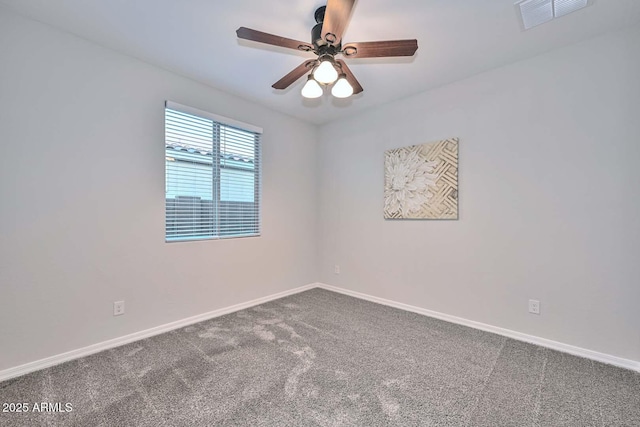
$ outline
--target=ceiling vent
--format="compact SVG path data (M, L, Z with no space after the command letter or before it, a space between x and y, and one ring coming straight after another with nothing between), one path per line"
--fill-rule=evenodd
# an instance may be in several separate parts
M555 18L563 16L580 9L584 8L590 4L590 0L524 0L516 3L516 7L521 17L523 26L525 30L550 21Z

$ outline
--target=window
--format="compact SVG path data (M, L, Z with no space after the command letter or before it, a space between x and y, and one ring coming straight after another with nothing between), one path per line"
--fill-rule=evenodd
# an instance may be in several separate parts
M165 196L166 208L165 235L166 241L178 241L234 237L256 236L260 234L260 177L261 129L168 101L165 108L165 171L166 179Z

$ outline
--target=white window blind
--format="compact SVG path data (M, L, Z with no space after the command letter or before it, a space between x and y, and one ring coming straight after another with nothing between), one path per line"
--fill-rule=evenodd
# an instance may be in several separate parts
M189 107L167 101L165 109L165 156L166 194L165 235L166 241L178 241L233 237L257 236L260 232L261 162L261 129Z

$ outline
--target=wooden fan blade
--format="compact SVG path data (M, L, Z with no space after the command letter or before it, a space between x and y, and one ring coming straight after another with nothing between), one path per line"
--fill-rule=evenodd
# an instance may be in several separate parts
M399 40L385 41L365 42L349 43L343 46L342 52L345 57L352 58L394 57L405 56L413 56L418 48L417 41L415 38L410 40Z
M353 95L357 94L363 91L362 87L346 64L343 60L336 60L345 75L347 80L354 90Z
M313 51L315 48L311 44L291 39L262 32L244 27L240 27L236 32L238 38L254 41L271 45L304 51Z
M341 41L344 32L349 22L355 2L355 0L328 0L327 2L322 29L322 37L326 42L337 46Z
M312 69L316 62L316 60L308 60L303 63L297 67L278 81L272 85L273 88L278 89L285 89L288 87L302 76Z

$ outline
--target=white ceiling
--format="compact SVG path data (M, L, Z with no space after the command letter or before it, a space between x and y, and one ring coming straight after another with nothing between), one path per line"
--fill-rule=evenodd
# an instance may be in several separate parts
M272 84L312 55L236 39L235 30L241 26L308 42L316 8L326 3L321 0L0 0L11 9L23 15L65 30L89 40L309 122L319 124L464 78L606 32L635 24L640 22L640 0L594 0L592 6L527 31L522 31L513 0L358 0L350 24L344 36L345 42L417 38L419 47L416 56L408 59L353 59L346 61L364 88L364 92L347 100L337 100L328 95L316 100L304 100L299 93L305 79L301 79L285 91L271 89Z

